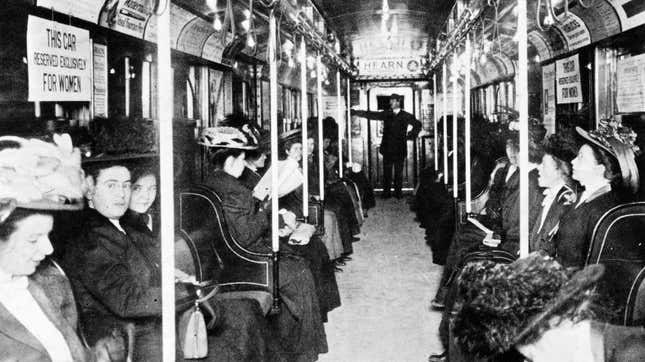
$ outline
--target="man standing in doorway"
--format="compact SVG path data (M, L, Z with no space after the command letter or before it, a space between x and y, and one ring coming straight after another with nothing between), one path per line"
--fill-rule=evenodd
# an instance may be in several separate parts
M382 142L380 146L380 152L383 156L383 198L391 197L392 169L394 169L394 195L398 198L402 198L402 173L405 159L407 155L407 139L415 139L421 129L421 123L411 114L401 109L402 96L393 93L390 97L390 109L385 111L379 112L351 110L351 114L357 116L367 118L373 120L380 120L384 121L383 135ZM408 126L413 127L408 133Z

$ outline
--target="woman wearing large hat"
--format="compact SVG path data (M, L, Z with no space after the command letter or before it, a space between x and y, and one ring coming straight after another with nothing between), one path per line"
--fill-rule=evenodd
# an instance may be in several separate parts
M251 251L266 252L271 251L271 240L270 209L260 205L260 201L254 198L251 190L244 186L238 179L244 170L246 151L258 149L256 143L252 136L234 127L217 127L206 129L200 138L200 143L210 148L210 158L213 169L205 183L221 196L224 213L229 231L236 241ZM279 335L282 351L291 357L297 356L302 360L316 360L318 354L327 352L327 342L321 318L320 307L313 278L308 266L302 258L284 254L280 260L280 294L286 307L282 308L278 317L271 321ZM286 226L295 224L296 218L292 212L285 211L281 214Z
M98 339L92 349L86 347L78 329L79 317L69 281L60 267L47 257L54 250L48 236L53 227L54 212L61 210L80 210L83 206L84 182L80 165L80 152L72 146L71 139L68 135L54 135L55 145L38 140L7 136L0 137L0 360L29 361L100 361L119 360L124 358L123 339L119 333Z
M597 130L588 132L578 127L576 131L583 137L585 143L579 148L576 158L572 160L572 177L580 183L584 189L572 210L561 219L558 231L553 241L555 250L555 258L565 266L579 268L584 265L592 235L597 222L606 211L619 204L621 191L635 193L638 188L639 177L634 158L637 149L634 145L635 135L630 129L610 121L603 121Z
M603 323L602 309L596 308L595 294L589 292L604 274L604 267L599 264L593 264L574 274L553 259L540 253L533 253L528 257L506 265L485 261L471 264L464 268L459 280L460 286L459 304L452 320L453 340L456 348L451 351L451 361L470 361L478 359L508 361L521 361L527 359L536 362L558 361L569 362L608 362L641 361L645 358L645 330L641 327L624 327Z

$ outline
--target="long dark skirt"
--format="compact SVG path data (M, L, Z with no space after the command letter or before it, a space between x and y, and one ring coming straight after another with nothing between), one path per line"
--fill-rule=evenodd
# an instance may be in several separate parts
M303 258L292 256L281 256L279 265L280 273L280 293L282 301L280 314L268 317L269 327L277 338L280 345L280 360L291 361L313 361L317 359L318 354L326 353L328 349L325 331L321 316L319 303L314 281L307 262Z
M439 289L437 292L436 299L443 300L447 291L449 284L455 276L455 272L460 264L464 256L470 251L482 244L483 239L485 238L485 233L475 226L469 223L462 225L461 230L457 233L455 233L449 247Z
M231 299L229 300L219 300L214 302L219 311L219 316L223 319L213 331L209 331L208 340L208 346L209 354L205 361L268 361L280 350L277 340L274 340L269 330L268 323L257 302L249 299ZM183 360L180 349L178 349L178 360Z
M350 169L347 173L347 177L355 183L358 187L361 198L363 208L366 210L373 208L375 205L375 199L373 189L371 185L368 180L364 171L354 172Z
M320 306L322 320L327 322L327 313L341 305L340 295L333 267L328 255L327 248L319 237L314 236L307 245L298 246L294 245L286 246L295 254L301 256L307 261L315 283Z
M353 235L360 233L360 228L358 220L357 220L351 196L343 183L339 181L326 187L325 200L329 203L333 203L339 205L348 219L352 234Z

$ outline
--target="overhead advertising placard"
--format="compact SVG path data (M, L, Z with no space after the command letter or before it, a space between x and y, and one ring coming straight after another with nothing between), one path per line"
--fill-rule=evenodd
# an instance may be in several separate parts
M92 93L90 60L92 62L89 31L79 28L62 24L30 15L28 19L27 32L27 53L29 88L28 101L91 101Z
M588 8L580 6L575 6L569 10L573 13L581 18L589 30L592 42L596 42L603 39L620 32L620 21L613 7L609 4L608 0L594 0Z
M575 50L591 43L591 36L584 22L576 15L570 12L562 24L556 24L555 26L561 31L565 38L569 51Z
M418 77L421 73L421 57L402 57L395 56L391 57L386 57L363 59L357 59L357 64L359 71L359 78L401 78Z
M94 115L98 117L107 117L107 95L108 75L107 46L102 44L93 44L93 99Z
M152 14L154 4L154 0L107 0L99 19L99 25L112 29L119 32L139 38L142 38L148 21Z
M557 104L565 104L582 102L582 95L580 75L579 60L578 54L562 59L556 61L557 96Z
M395 36L388 38L380 36L371 36L367 37L357 38L352 41L353 52L356 60L359 71L359 79L402 78L416 78L422 76L422 70L421 61L427 49L427 39L423 39L400 36Z
M640 55L618 60L617 65L617 97L616 97L618 112L622 113L645 112L645 54Z
M102 7L106 0L37 0L37 6L38 6L48 9L52 9L60 13L65 14L94 23L98 23L98 18Z
M616 11L621 21L623 31L645 24L645 1L641 0L610 0L610 2Z
M555 81L556 76L555 65L556 64L553 63L542 66L543 92L543 102L542 106L543 112L543 122L548 134L555 133L556 111Z

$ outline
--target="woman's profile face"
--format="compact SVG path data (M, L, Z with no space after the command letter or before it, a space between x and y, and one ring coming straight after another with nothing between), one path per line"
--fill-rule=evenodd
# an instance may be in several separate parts
M28 276L35 272L36 268L45 257L54 251L48 236L53 227L53 216L41 214L32 214L16 222L14 232L5 240L0 240L0 269L14 276Z
M604 174L604 166L600 165L596 159L592 148L587 144L583 144L580 148L576 157L572 162L572 177L583 184L590 180L600 177Z
M267 156L267 154L263 152L262 152L258 158L254 161L255 166L260 169L265 167Z
M130 209L138 213L146 213L156 199L157 191L157 187L156 176L149 174L151 175L145 175L141 177L132 184L132 188L131 197L129 205Z
M560 181L561 177L556 162L551 155L545 154L542 159L541 163L538 167L538 174L539 172L538 182L540 187L548 188L556 186Z
M308 138L308 145L307 143L308 149L308 154L313 154L315 149L315 142L313 138Z
M236 157L232 157L234 156L229 157L225 164L224 170L235 178L239 178L242 174L245 168L245 153L243 152Z
M302 155L303 151L301 143L294 143L286 152L288 158L292 159L298 162L302 160Z
M515 147L513 145L507 144L506 147L506 154L508 158L510 163L515 166L517 166L519 162L518 161L518 156L519 150Z

